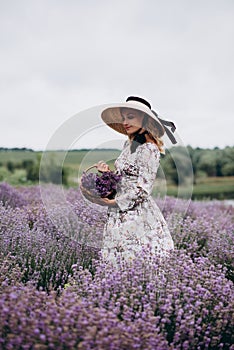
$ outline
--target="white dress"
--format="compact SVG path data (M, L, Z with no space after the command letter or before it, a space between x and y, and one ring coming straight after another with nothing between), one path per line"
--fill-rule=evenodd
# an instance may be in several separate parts
M122 179L118 185L117 192L115 197L118 207L108 207L107 214L107 220L104 227L102 257L106 260L115 261L118 255L128 260L134 258L135 254L145 248L152 254L157 254L164 255L174 248L173 241L166 222L159 208L151 195L158 168L160 163L160 152L156 144L148 142L138 146L135 152L131 154L130 147L130 140L126 140L121 153L115 162L116 173L122 175Z

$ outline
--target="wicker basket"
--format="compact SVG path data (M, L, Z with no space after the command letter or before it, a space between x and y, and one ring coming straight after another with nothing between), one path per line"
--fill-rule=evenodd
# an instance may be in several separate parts
M81 182L80 185L80 189L85 198L94 203L98 203L100 201L101 197L100 195L94 195L92 191L89 190L82 186ZM89 172L88 171L94 168L96 168L96 165L93 165L91 166L85 170L84 171L85 174ZM110 192L108 195L109 195L112 193Z

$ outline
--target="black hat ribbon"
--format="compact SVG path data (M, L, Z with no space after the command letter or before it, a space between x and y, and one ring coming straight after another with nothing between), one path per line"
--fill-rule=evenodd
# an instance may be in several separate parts
M167 121L160 118L159 117L157 113L153 110L151 108L151 111L159 120L163 126L167 135L173 144L176 144L177 142L173 134L172 135L172 131L174 133L176 129L176 128L175 124L171 121ZM166 127L167 126L171 127L171 131Z

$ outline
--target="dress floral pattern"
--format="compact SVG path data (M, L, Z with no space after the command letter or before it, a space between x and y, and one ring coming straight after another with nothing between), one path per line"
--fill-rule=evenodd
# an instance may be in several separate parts
M126 140L121 153L115 162L116 173L122 175L122 179L118 185L115 199L118 207L109 207L107 211L107 220L104 227L104 238L103 242L102 255L104 259L114 261L119 254L126 259L130 259L134 258L135 254L144 248L148 249L153 254L157 254L164 255L174 248L174 244L166 222L160 210L151 195L158 168L160 163L160 152L156 144L148 142L138 146L135 152L131 154L130 149L130 141Z

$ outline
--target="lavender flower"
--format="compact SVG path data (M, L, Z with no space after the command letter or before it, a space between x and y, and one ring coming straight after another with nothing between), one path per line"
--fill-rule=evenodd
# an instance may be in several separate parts
M89 173L83 172L81 179L81 184L84 188L89 190L93 195L99 195L99 194L96 188L96 177L97 175L93 173Z
M0 202L2 202L4 206L10 206L14 208L17 207L21 207L25 205L26 203L26 202L23 196L15 189L7 183L3 182L4 183L0 183Z
M110 199L114 198L115 194L116 194L117 186L119 182L121 179L121 175L115 174L114 172L110 171L109 172L105 172L100 175L92 173L88 173L88 174L84 172L82 176L81 181L82 186L90 191L95 196L106 197Z
M129 349L154 350L189 349L215 349L234 350L233 341L234 297L233 276L234 246L233 236L234 228L234 208L225 206L219 202L198 202L192 201L185 216L179 206L174 210L177 199L168 197L164 200L156 200L166 219L170 216L169 228L174 240L176 249L166 258L160 259L156 256L149 257L146 251L140 251L135 259L130 263L121 260L113 266L104 262L99 256L97 246L89 246L85 239L94 239L101 242L103 226L106 220L105 210L88 206L79 192L75 189L64 190L69 207L65 208L59 202L49 209L44 207L41 199L39 186L24 188L12 188L11 205L0 205L0 349L7 349ZM24 205L13 205L19 193ZM56 194L56 186L47 186L45 190ZM70 211L74 212L79 220L75 220ZM79 238L79 234L84 234L84 240Z
M122 177L121 176L110 171L108 172L104 172L101 176L97 176L96 179L96 187L101 197L108 197L109 199L114 198L115 194L116 194L117 186Z

